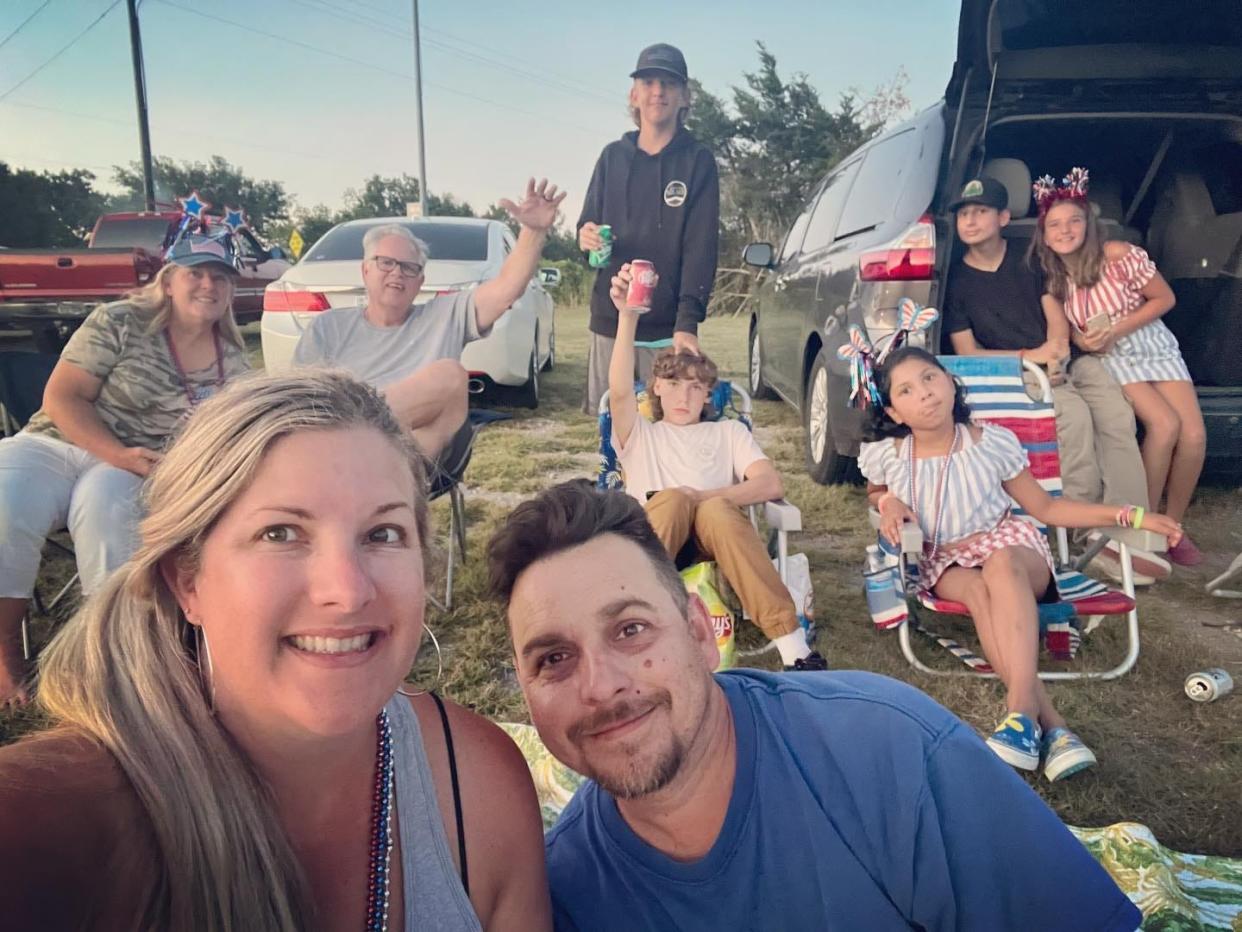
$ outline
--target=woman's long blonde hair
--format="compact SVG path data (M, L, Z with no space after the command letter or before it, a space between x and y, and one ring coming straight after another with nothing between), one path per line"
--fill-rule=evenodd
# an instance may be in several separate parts
M177 268L184 268L172 262L164 264L150 282L129 292L118 303L126 303L149 318L147 333L157 333L167 326L172 313L172 301L166 290L166 284ZM245 351L245 344L233 314L232 301L237 283L233 280L228 310L219 323L219 329L223 337L239 349Z
M1046 212L1039 217L1035 234L1032 238L1027 259L1036 258L1045 276L1045 288L1047 293L1063 302L1068 298L1068 282L1072 280L1077 288L1089 287L1099 282L1104 258L1104 244L1095 207L1087 202L1061 201L1057 203L1071 203L1085 214L1086 222L1084 243L1080 249L1080 257L1073 271L1063 259L1044 242Z
M296 930L313 925L305 882L264 782L214 716L204 690L194 638L160 567L195 572L205 539L225 511L249 485L271 446L282 437L301 431L369 427L381 431L406 458L416 484L415 519L420 541L426 547L427 510L422 457L376 391L343 373L305 369L294 376L257 375L241 377L198 407L149 480L139 548L63 629L40 659L39 702L57 722L88 733L116 757L149 816L161 854L156 899L146 910L156 929L235 930Z

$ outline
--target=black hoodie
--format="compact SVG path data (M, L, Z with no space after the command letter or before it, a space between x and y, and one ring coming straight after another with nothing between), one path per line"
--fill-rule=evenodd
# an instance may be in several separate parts
M612 226L613 248L610 265L599 270L592 292L589 330L602 336L616 337L617 313L609 295L610 279L623 264L635 258L652 260L659 277L650 312L638 318L637 341L668 339L676 330L694 334L705 316L717 265L719 206L719 181L714 155L682 127L657 155L648 155L637 148L637 130L606 146L595 167L577 226L578 230L588 221Z

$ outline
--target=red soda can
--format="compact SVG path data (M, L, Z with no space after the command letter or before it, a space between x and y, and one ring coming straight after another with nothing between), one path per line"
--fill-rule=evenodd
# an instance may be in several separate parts
M633 259L630 263L631 279L626 296L626 308L641 314L650 311L654 289L658 280L658 276L651 261L642 259Z

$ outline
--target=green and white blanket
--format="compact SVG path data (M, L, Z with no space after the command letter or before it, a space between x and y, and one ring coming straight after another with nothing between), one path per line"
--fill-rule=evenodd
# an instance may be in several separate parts
M1122 822L1101 828L1070 828L1144 914L1143 930L1166 932L1242 932L1242 860L1179 853L1163 847L1144 824ZM582 777L552 757L531 725L502 723L501 727L511 736L527 760L540 802L545 828L553 824L582 781Z

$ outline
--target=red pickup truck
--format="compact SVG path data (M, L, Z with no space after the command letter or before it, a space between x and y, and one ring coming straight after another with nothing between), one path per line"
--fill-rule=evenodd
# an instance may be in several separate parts
M0 249L0 329L31 330L41 351L58 352L70 335L97 304L113 300L151 280L163 263L163 254L184 215L178 210L105 214L99 218L84 249ZM241 228L237 236L243 273L235 291L234 312L240 324L255 321L261 316L264 288L290 267L290 261L281 247L265 247L247 228Z

